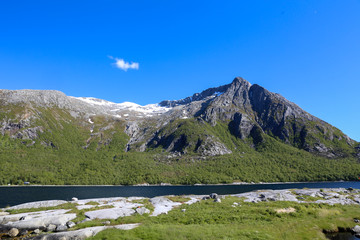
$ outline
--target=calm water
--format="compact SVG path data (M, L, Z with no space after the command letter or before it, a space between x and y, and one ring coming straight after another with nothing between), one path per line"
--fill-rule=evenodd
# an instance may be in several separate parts
M348 232L343 232L345 233L340 233L326 234L326 237L331 240L360 240L360 238L359 238L352 234Z
M302 188L346 188L351 187L360 189L360 181L358 182L324 182L302 183L261 184L241 185L214 185L192 186L18 186L14 187L10 186L6 186L0 187L0 207L12 206L22 203L45 200L71 200L72 196L81 199L109 197L126 197L133 196L152 197L166 195L178 195L189 194L202 195L214 192L218 194L234 194L263 189L279 189Z

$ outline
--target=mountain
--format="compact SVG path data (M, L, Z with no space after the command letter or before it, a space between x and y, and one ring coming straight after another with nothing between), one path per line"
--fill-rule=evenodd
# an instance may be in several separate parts
M131 184L147 182L154 183L165 181L176 183L211 183L234 181L263 181L356 179L359 171L360 145L333 126L313 116L280 95L269 91L256 84L252 85L242 78L237 77L229 84L205 90L180 100L166 100L159 103L143 106L128 102L118 104L101 99L80 97L70 97L59 91L37 90L0 90L0 164L0 184L27 182L56 184ZM235 167L239 165L248 168L255 165L245 173ZM268 176L257 176L265 171ZM194 167L204 169L194 171ZM266 169L267 163L273 166ZM96 177L90 180L88 176Z

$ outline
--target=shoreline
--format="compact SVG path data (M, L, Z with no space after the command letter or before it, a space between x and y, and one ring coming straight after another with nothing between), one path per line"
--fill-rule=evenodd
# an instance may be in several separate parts
M114 197L99 197L80 199L73 197L72 200L66 200L52 199L48 200L32 201L23 203L8 207L0 208L0 213L2 209L3 210L16 208L19 206L26 206L18 208L21 209L28 208L27 205L43 203L49 203L53 204L55 205L46 207L51 207L59 205L66 202L69 203L79 203L84 204L88 202L95 201L100 201L109 200L114 201L130 199L152 199L172 197L176 197L195 198L200 201L205 196L212 196L210 195L215 194L217 198L221 197L222 198L227 197L225 196L247 197L249 201L255 203L263 201L293 201L303 203L307 203L305 202L288 196L284 197L274 193L288 194L293 195L303 195L315 197L316 196L323 197L330 196L335 198L339 201L339 197L334 195L331 193L345 191L344 194L354 194L358 195L359 199L349 199L354 202L349 204L360 204L360 189L353 188L333 187L327 188L310 188L272 189L267 189L261 190L261 189L246 191L246 192L231 194L219 194L215 193L202 194L190 194L174 195L174 194L154 196L155 197L132 196L128 196L124 197L120 196ZM346 198L340 198L340 200L344 200ZM325 194L327 192L332 194ZM254 199L258 199L255 202Z
M310 220L315 226L321 217L322 223L337 223L329 227L326 224L314 232L312 239L320 233L337 232L345 226L348 231L359 228L360 226L355 226L360 211L358 207L360 203L360 189L331 188L313 189L290 189L253 191L237 194L220 194L214 193L202 195L190 195L186 194L181 196L167 195L149 198L145 197L113 197L80 199L74 198L70 201L56 200L29 202L6 208L0 209L0 235L31 237L31 239L74 239L79 237L83 239L94 236L99 232L108 229L129 230L141 226L145 220L156 222L154 230L161 231L155 227L160 223L153 219L161 215L159 219L166 220L163 224L172 223L175 216L177 224L181 229L196 217L201 221L207 221L211 219L218 219L226 229L220 231L218 236L223 236L227 229L233 229L235 224L247 224L249 231L228 235L235 238L239 234L248 235L251 231L251 226L255 225L261 227L270 220L281 218L292 222L291 226L303 218L307 224ZM218 222L210 222L197 236L201 236L215 227ZM302 236L303 230L309 228L306 224L292 230L288 236L293 236L295 229ZM115 239L114 231L103 233L107 239ZM283 227L283 221L273 221L274 228ZM269 233L268 229L263 229L259 236L256 230L256 237L263 236ZM136 221L129 222L123 219L133 216ZM280 239L274 231L269 231L274 235L274 239ZM115 233L121 235L126 234L122 231ZM319 204L320 208L308 203ZM244 223L242 216L249 220ZM193 231L192 227L184 236ZM197 222L189 224L195 227ZM267 204L256 204L267 201ZM180 235L183 230L178 231ZM289 226L285 226L284 230Z
M144 187L165 186L169 186L173 187L182 186L186 186L186 187L190 186L194 187L199 186L230 186L235 185L233 186L242 185L270 185L275 184L273 185L290 184L297 184L318 183L330 183L351 182L359 182L357 181L348 181L340 180L338 181L320 181L298 182L261 182L257 183L251 182L252 183L243 182L227 183L221 184L223 183L215 184L203 184L183 185L179 185L167 183L155 184L149 184L143 183L145 184L129 185L43 185L37 184L11 185L0 185L0 187Z

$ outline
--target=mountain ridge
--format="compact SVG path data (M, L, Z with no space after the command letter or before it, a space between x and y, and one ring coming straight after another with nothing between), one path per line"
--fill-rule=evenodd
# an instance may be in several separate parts
M259 136L265 133L277 138L287 143L311 152L315 152L328 157L338 157L344 154L325 145L320 137L313 137L320 134L325 135L321 137L331 141L335 138L340 141L344 138L348 145L353 146L356 142L341 132L336 130L329 124L306 112L293 102L289 101L279 94L271 92L256 84L251 84L243 78L237 77L231 83L214 88L210 88L186 98L172 101L168 100L162 101L158 104L151 104L143 106L128 102L117 104L102 99L78 97L69 97L60 91L52 90L0 90L0 101L4 104L23 103L43 107L50 107L55 106L61 109L69 109L71 115L76 116L81 113L84 118L89 118L93 115L108 115L113 117L125 119L128 123L125 131L131 139L127 147L129 151L132 144L142 142L130 137L140 135L137 131L143 131L149 130L148 126L141 130L140 125L149 118L158 118L157 131L171 121L178 119L199 118L213 126L219 121L228 122L229 130L232 134L241 139L246 139L257 131ZM144 151L148 145L154 146L156 131L152 135L153 139L148 139L140 148L134 147L133 149ZM220 143L225 153L232 152ZM314 143L309 143L309 138L313 138ZM312 123L315 127L309 127Z
M234 180L249 181L295 181L345 179L357 179L357 172L360 172L360 144L347 136L338 129L305 111L279 94L271 92L256 84L251 84L243 78L238 77L228 84L208 89L179 100L165 100L157 104L150 104L143 106L133 103L115 103L100 99L68 96L61 92L53 90L0 90L0 173L11 172L10 177L0 177L0 182L18 182L29 178L38 183L51 183L52 176L60 184L91 183L86 175L95 177L94 184L109 183L133 184L142 182L155 183L162 181L176 182L184 184L193 183L215 183ZM46 177L25 171L27 168L37 172L33 165L47 173ZM106 172L112 179L108 181L99 177ZM136 169L137 173L123 172L120 167L124 169ZM251 173L247 173L233 166L240 166ZM14 172L13 168L20 169L21 174ZM64 164L75 167L70 170ZM258 173L266 174L259 178ZM63 173L65 168L70 173ZM205 170L194 170L194 167Z

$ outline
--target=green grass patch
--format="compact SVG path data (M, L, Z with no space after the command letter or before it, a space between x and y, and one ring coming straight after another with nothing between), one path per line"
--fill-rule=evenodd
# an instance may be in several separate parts
M285 202L270 202L248 203L244 202L236 197L227 197L220 203L215 203L210 200L203 201L189 205L183 205L182 208L186 208L186 212L182 212L180 208L172 210L166 215L160 215L156 217L142 216L118 219L113 223L131 223L138 222L142 223L138 228L128 231L124 231L111 229L103 231L91 239L207 239L296 239L326 239L323 230L333 231L337 231L338 227L345 228L349 228L354 226L353 218L358 218L360 215L360 209L354 205L346 206L338 205L332 206L324 204ZM296 208L295 212L283 214L277 212L275 210L289 207ZM233 202L240 202L242 206L232 207Z
M191 198L182 196L169 196L165 197L167 198L171 201L175 202L179 202L183 203L188 201L192 199Z
M174 121L158 132L159 140L150 143L146 152L125 152L126 144L129 138L124 132L125 122L120 120L115 120L102 115L93 118L95 128L92 135L89 130L92 125L80 118L74 118L66 111L54 108L20 109L25 106L19 106L12 109L4 109L4 111L14 111L14 117L28 110L38 117L33 126L42 126L43 132L38 132L38 137L33 145L31 140L14 139L7 133L0 136L0 185L23 185L25 181L34 184L59 185L132 185L141 183L158 184L162 183L181 184L210 184L240 182L276 182L356 180L360 171L360 165L355 158L327 159L299 149L267 135L262 136L262 142L253 147L251 138L241 139L233 135L229 130L228 123L219 121L216 126L194 119L183 119ZM234 153L221 156L207 157L200 157L197 152L198 143L205 142L208 136L214 136L214 140L223 142ZM174 139L179 139L179 146L175 150L188 152L183 155L170 158L165 150ZM6 120L8 114L0 115L0 120Z
M296 198L301 201L312 202L314 202L318 200L323 200L323 198L319 197L314 197L307 195L300 195L302 196L297 196Z
M84 205L99 205L99 203L94 201L89 201L91 202L88 202Z

